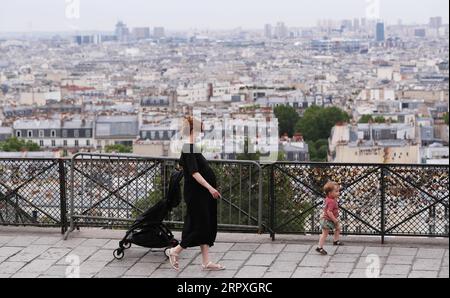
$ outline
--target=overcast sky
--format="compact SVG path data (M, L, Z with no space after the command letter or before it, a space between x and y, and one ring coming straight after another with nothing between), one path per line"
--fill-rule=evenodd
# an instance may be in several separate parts
M163 26L170 30L191 29L231 29L239 27L251 29L262 29L264 24L282 21L289 26L309 26L317 24L317 19L352 19L356 17L365 17L367 12L372 12L373 3L379 2L380 17L389 23L397 23L397 19L402 19L404 23L428 23L429 17L434 16L443 16L444 23L448 23L449 9L449 0L0 0L0 32L59 31L84 30L105 30L112 31L116 22L122 19L129 27L148 26ZM79 2L79 11L75 8Z

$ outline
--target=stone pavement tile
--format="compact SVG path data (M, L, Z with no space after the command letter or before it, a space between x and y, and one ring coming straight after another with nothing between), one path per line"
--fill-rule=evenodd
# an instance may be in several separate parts
M414 260L414 255L391 255L387 258L386 263L387 264L397 264L412 265L412 264Z
M28 247L29 246L40 237L34 236L20 236L16 237L7 243L8 246Z
M438 259L443 257L445 253L445 249L436 249L420 248L418 252L416 257L424 259L425 258L434 259Z
M188 248L190 249L183 250L180 255L180 259L192 259L196 257L201 253L199 248Z
M366 247L362 253L361 256L376 255L380 257L387 256L389 255L391 248L392 247Z
M292 278L318 278L322 275L323 271L323 268L321 267L297 267L297 269L296 269L291 277Z
M410 273L411 267L410 265L402 265L386 264L383 268L381 272L382 275L406 275Z
M159 264L155 263L138 263L136 264L135 264L126 271L125 275L142 276L150 276L159 266Z
M99 250L99 247L93 246L78 246L69 252L69 255L88 256L90 256L94 254Z
M4 246L2 245L6 244L11 241L16 237L12 236L1 236L0 234L0 246Z
M365 269L371 266L375 265L375 259L373 259L367 256L362 256L364 257L360 257L355 267L357 269ZM378 258L377 259L377 263L378 261L381 268L386 262L387 258L387 257L380 257Z
M359 259L359 255L357 254L336 254L332 256L330 262L341 263L356 263Z
M245 266L241 268L235 276L235 278L260 278L264 275L267 270L267 267L261 266Z
M19 272L11 276L11 278L36 278L41 274L37 272Z
M330 256L314 255L306 255L300 263L299 266L306 267L325 267L331 258Z
M415 260L413 264L413 270L416 271L438 271L441 267L441 259L419 259L419 258Z
M232 278L236 275L237 271L238 270L231 270L227 268L226 270L216 271L211 271L205 276L208 278Z
M171 278L178 277L176 276L180 273L172 269L163 269L157 268L150 276L150 278Z
M336 255L341 254L360 254L364 251L365 247L361 246L339 246L335 253Z
M217 253L214 253L210 252L209 255L209 260L213 262L217 262L223 257L225 253L221 252ZM202 264L202 256L201 254L195 258L192 262L192 264L196 264L198 265Z
M119 248L119 240L117 240L113 239L115 240L110 240L105 244L102 246L102 249L114 249L112 250ZM133 247L133 246L134 245L130 246Z
M247 265L262 266L270 266L277 256L277 254L252 254L245 264L247 267Z
M162 263L167 261L169 259L165 256L164 252L160 251L156 252L157 251L151 251L149 252L141 258L139 260L140 263L144 262L155 263ZM128 259L129 258L128 254L124 259L126 258Z
M87 240L87 238L69 238L66 240L62 240L51 246L54 247L60 247L75 248L77 247Z
M245 260L249 258L249 256L253 253L250 251L229 251L224 255L223 259L240 260Z
M59 260L69 253L70 252L70 248L65 248L62 247L58 248L50 248L39 256L39 259L44 259Z
M69 266L59 265L52 265L48 270L43 273L43 275L54 276L64 277L66 276L66 272L70 273L70 269Z
M321 276L321 278L348 278L350 273L336 272L324 272Z
M180 271L181 271L179 275L178 274L178 278L201 278L205 277L208 273L208 271L203 271L200 265L189 265L184 268L181 268Z
M8 278L12 275L10 274L4 274L0 273L0 278Z
M281 244L269 243L265 243L267 244L262 244L257 248L255 252L258 253L271 253L271 254L275 253L279 253L285 248L286 244Z
M311 245L293 244L287 244L283 250L283 252L288 252L301 253L305 253L311 250Z
M64 278L65 277L58 276L44 275L40 275L36 278L41 278L39 279L43 278L54 279Z
M220 264L221 264L227 268L227 270L236 270L241 268L245 261L246 260L228 260L222 259L221 261L220 259Z
M15 247L3 246L5 247L0 247L0 257L6 257L8 258L18 253L25 248L23 247Z
M97 278L118 278L122 276L127 270L127 268L121 267L104 267L94 276Z
M449 267L442 267L439 273L439 277L442 277L449 278Z
M0 264L0 274L13 274L17 272L27 264L24 262L11 262L7 261Z
M398 275L390 274L382 274L380 277L380 278L385 279L394 279L403 278L401 279L407 278L407 274L396 274Z
M69 253L61 258L61 259L57 261L55 265L69 265L75 263L73 262L77 262L79 264L80 264L87 260L90 256L91 255L81 255L73 254Z
M408 278L434 278L438 277L438 271L415 271L413 270L408 276Z
M107 262L105 261L86 261L82 263L79 269L80 275L82 277L95 275L97 273L103 268L106 266Z
M78 246L82 247L91 246L99 247L103 247L106 243L110 241L109 239L89 239L83 242Z
M49 249L49 245L30 245L22 250L22 251L10 258L8 259L11 261L20 261L29 262L36 258L42 254L47 250Z
M214 252L218 253L221 252L225 252L229 250L235 243L221 242L216 242L209 250L210 252Z
M305 255L305 253L287 252L281 252L278 256L276 260L279 261L287 261L298 264L303 258Z
M409 248L397 247L393 247L391 250L390 255L393 256L414 256L417 254L418 250L418 248Z
M444 258L442 262L442 267L449 267L449 258L444 256Z
M127 268L131 267L139 261L139 263L141 263L138 258L124 258L120 260L114 259L110 262L109 262L107 266L112 267L127 267Z
M297 264L296 262L288 261L279 261L277 260L269 267L268 272L291 272L291 273L297 268Z
M351 273L349 277L350 278L368 278L371 276L367 274L366 269L354 269Z
M254 251L261 245L257 243L236 243L228 250L235 251L235 250L242 251Z
M355 263L331 263L331 261L325 269L325 272L328 273L350 273L353 269L355 265Z
M290 278L293 273L292 271L274 271L272 272L266 272L263 277L264 278Z
M57 260L43 260L38 259L34 260L22 268L19 272L34 272L43 273L49 269L56 261Z
M113 250L100 250L96 252L87 259L89 261L107 261L109 262L113 260L114 258L113 254Z
M0 256L0 263L1 263L10 257L4 256Z
M135 279L141 279L148 278L150 277L139 276L123 275L121 276L120 277L120 278L124 278Z
M61 237L39 237L39 238L31 244L36 245L50 245L50 246L54 245L60 241L61 241Z

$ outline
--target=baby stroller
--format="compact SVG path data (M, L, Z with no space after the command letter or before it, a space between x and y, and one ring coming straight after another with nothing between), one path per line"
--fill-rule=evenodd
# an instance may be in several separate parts
M162 221L172 209L180 204L181 200L180 182L183 177L183 171L177 170L171 174L168 191L166 197L157 203L146 211L136 219L124 237L119 243L119 248L114 250L113 254L116 259L122 259L124 256L124 251L129 248L133 244L144 247L151 248L165 248L165 250L169 249L178 245L179 241L175 239L171 231Z

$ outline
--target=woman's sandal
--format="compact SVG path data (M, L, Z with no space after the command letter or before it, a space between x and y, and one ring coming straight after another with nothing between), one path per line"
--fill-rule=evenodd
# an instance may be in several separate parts
M328 253L322 248L317 247L316 250L317 252L323 255L327 255Z
M207 271L216 271L225 270L226 268L224 266L220 264L216 264L212 262L209 262L206 266L202 264L202 270Z
M338 240L339 241L334 241L333 244L335 246L343 246L344 244Z
M166 256L168 257L171 265L173 269L177 270L177 271L179 270L179 266L178 259L179 255L175 253L172 252L172 248L165 251Z

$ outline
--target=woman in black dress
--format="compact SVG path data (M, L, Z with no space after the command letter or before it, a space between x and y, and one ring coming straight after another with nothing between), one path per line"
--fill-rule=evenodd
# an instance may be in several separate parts
M214 263L209 260L209 247L213 246L217 232L217 200L221 195L216 189L216 178L214 173L201 153L201 151L194 143L196 136L195 126L200 125L203 132L203 123L199 123L192 117L187 117L185 123L183 130L183 134L189 136L189 143L184 144L180 158L180 164L183 168L184 174L184 198L187 208L187 212L182 233L181 243L177 247L170 249L167 253L171 264L174 269L179 270L178 257L182 250L191 247L200 246L202 257L202 270L222 270L226 268L219 264Z

